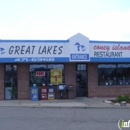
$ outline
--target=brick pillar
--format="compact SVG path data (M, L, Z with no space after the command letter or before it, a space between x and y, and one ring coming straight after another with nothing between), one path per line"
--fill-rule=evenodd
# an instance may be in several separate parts
M74 63L66 63L65 66L65 82L68 88L68 85L74 85L75 90L74 94L76 98L76 64Z
M0 100L4 100L4 64L0 64Z
M29 64L25 63L24 64L20 63L19 65L18 63L18 99L30 99L30 94L29 79Z
M98 85L98 73L97 64L95 63L88 63L88 97L92 97L96 96L96 89Z

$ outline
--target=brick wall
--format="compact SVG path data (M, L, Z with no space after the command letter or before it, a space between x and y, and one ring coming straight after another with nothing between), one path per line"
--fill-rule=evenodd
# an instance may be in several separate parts
M129 94L130 96L130 85L123 85L107 86L103 85L105 86L98 86L98 70L97 65L99 64L95 63L88 63L88 96L91 97L114 97L120 94Z
M0 64L0 100L4 100L4 64Z
M65 66L65 84L66 82L68 88L69 85L74 85L75 90L74 93L74 97L76 97L76 64L74 63L66 63Z
M29 64L24 63L26 64L20 64L22 63L18 64L18 99L30 99L30 94L29 79Z
M98 86L98 72L97 63L88 63L88 97L114 97L119 94L129 94L130 96L130 84L129 86L121 85L123 86L118 85L114 86ZM18 64L18 99L30 99L30 95L29 78L29 64ZM74 84L75 90L76 90L76 67L75 63L65 63L65 82L67 85L67 87L72 84L73 86ZM0 73L1 71L0 80L0 100L4 100L4 64L0 64ZM56 86L55 89L55 98L58 99L60 98L60 93L58 92ZM67 91L63 93L63 98L66 99L68 98L68 91ZM74 92L75 98L76 96L76 91Z
M118 95L119 94L129 94L130 96L130 85L125 86L121 85L109 86L98 86L98 72L97 63L88 63L88 97L114 97ZM22 63L18 64L18 99L30 99L30 95L29 78L29 64L20 64ZM76 64L74 63L65 63L65 82L67 85L68 88L68 85L74 85L75 89L74 95L76 98ZM0 73L1 71L0 78L0 100L4 100L4 64L0 64ZM55 98L58 99L60 98L60 94L57 90L57 87L55 87ZM67 91L63 93L63 98L66 99L68 98L68 91Z
M29 64L18 64L18 99L30 99L30 94L29 79ZM75 63L65 63L65 82L68 88L68 85L74 85L75 89L76 89L76 72ZM61 92L57 91L57 87L54 87L55 93L55 98L58 99L60 98L60 93ZM66 92L63 92L63 99L67 99L68 97L68 91L64 91ZM76 98L76 92L75 90L74 96L75 95Z

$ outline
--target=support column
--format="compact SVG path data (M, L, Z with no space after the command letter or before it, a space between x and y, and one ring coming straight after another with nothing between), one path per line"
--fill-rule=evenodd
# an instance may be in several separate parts
M66 63L65 66L65 82L68 88L68 85L74 85L74 90L75 88L74 94L76 98L76 64L74 63Z
M4 64L0 64L0 100L4 100Z
M25 63L22 64L21 62L19 65L18 63L18 99L30 99L30 94L29 79L29 64Z

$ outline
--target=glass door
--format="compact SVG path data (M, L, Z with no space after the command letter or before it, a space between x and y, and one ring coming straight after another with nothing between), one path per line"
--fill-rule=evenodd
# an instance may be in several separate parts
M76 85L77 97L86 96L87 96L87 88L88 90L87 85L87 72L86 67L87 69L86 64L77 64L77 65L76 69L77 67L76 74Z
M5 64L5 75L4 79L5 87L5 99L17 99L17 65L15 64Z

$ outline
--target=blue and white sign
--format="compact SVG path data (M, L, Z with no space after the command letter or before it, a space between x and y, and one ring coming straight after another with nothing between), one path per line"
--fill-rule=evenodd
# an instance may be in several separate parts
M129 62L130 60L130 42L120 42L114 41L116 42L110 41L92 41L83 35L79 33L66 40L0 40L0 62L14 62L16 63L21 62L25 63L26 62L79 62Z
M5 49L4 48L0 48L0 55L4 54L5 53Z
M89 61L90 60L89 55L89 39L88 38L84 36L79 33L69 39L69 44L70 48L69 46L70 50L70 61Z
M61 61L68 62L69 60L69 53L66 53L66 50L69 50L68 41L69 40L63 41L40 41L36 40L32 41L28 40L24 41L20 40L22 41L16 40L17 41L12 40L8 41L9 40L0 40L0 62L50 62L54 61L58 62Z

